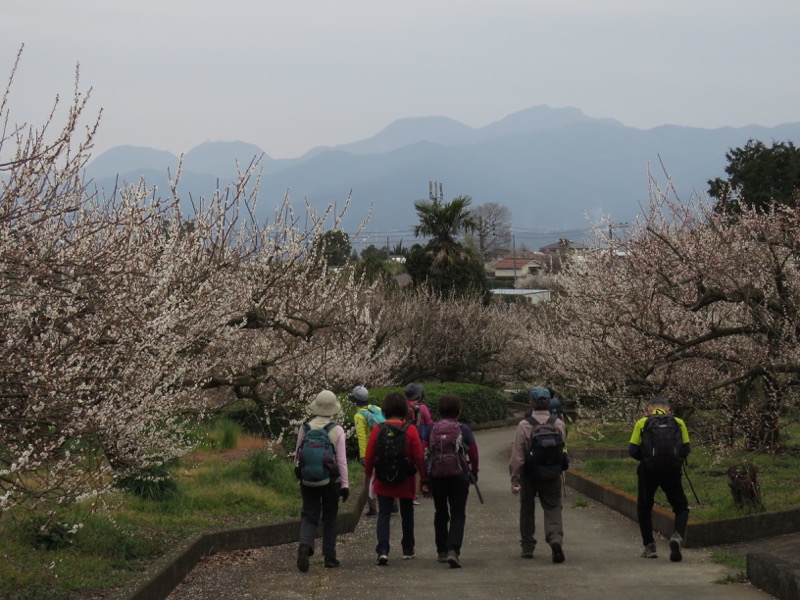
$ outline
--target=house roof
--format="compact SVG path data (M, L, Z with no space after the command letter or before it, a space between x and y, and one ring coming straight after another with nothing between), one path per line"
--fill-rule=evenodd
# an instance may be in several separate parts
M539 266L541 266L541 262L535 259L529 258L513 258L509 259L504 259L496 263L494 269L509 270L519 269L531 264L534 263Z
M544 252L548 252L557 251L563 248L567 249L578 250L584 250L590 248L582 243L569 240L560 240L560 241L541 247L540 251Z

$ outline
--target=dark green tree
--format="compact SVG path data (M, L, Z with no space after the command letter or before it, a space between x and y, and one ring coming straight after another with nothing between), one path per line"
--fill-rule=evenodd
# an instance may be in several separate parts
M315 239L314 244L314 248L318 255L324 258L327 265L336 267L345 265L347 263L352 251L349 235L345 232L337 230L330 230Z
M797 206L800 195L800 149L796 148L792 142L773 142L771 147L767 147L763 142L750 139L744 147L730 149L726 154L728 164L725 169L728 179L718 178L708 180L710 196L716 199L715 210L720 213L737 214L745 207L762 212L768 211L773 205Z
M430 236L431 238L424 247L416 243L407 254L406 269L416 285L426 285L435 291L442 294L469 295L473 294L486 295L488 288L486 276L481 259L457 240L459 233L475 231L477 224L470 210L471 198L467 196L458 196L448 203L431 193L431 199L415 201L414 206L420 221L414 231L415 236Z

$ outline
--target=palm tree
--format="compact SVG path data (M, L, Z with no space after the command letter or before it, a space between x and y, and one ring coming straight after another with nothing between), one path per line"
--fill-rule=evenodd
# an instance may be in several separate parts
M427 200L423 199L414 202L414 207L418 215L420 222L414 229L414 237L425 236L433 237L426 247L433 256L433 269L443 268L457 259L464 260L467 254L465 249L456 240L456 236L462 232L471 232L476 230L478 225L469 209L472 200L470 196L464 195L455 198L447 204L434 196Z

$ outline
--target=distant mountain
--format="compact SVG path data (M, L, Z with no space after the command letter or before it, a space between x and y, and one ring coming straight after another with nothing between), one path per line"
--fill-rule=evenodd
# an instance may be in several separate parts
M617 222L632 222L648 199L648 166L659 181L665 182L662 163L679 194L687 201L693 193L706 191L708 179L724 175L725 154L730 148L742 146L750 139L792 141L800 145L800 122L769 128L755 126L709 130L668 125L647 130L627 127L614 120L589 118L578 109L538 106L512 114L483 128L472 128L447 117L401 118L368 139L331 148L317 148L296 159L276 160L263 155L259 217L269 218L286 193L299 205L304 199L321 210L330 203L341 207L352 189L351 203L343 226L353 232L373 209L367 228L377 245L403 238L406 245L414 243L410 233L417 221L412 201L427 197L429 180L442 182L446 201L461 194L472 196L474 206L493 201L509 207L519 240L534 249L563 237L581 240L589 226L584 215L596 223L606 216ZM210 195L218 179L223 186L233 178L237 159L243 168L263 153L257 146L240 142L209 142L186 153L179 190L182 196ZM146 171L148 184L166 185L166 169L177 165L177 156L152 150L121 145L100 155L86 167L98 186L113 185L116 175L133 183ZM153 176L161 168L162 177Z

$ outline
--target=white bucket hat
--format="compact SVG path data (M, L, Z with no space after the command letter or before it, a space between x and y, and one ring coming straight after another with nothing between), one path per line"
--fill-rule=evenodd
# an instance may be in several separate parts
M336 414L341 411L341 405L335 394L332 391L324 390L317 394L314 400L310 403L309 408L310 413L319 416L331 416Z

